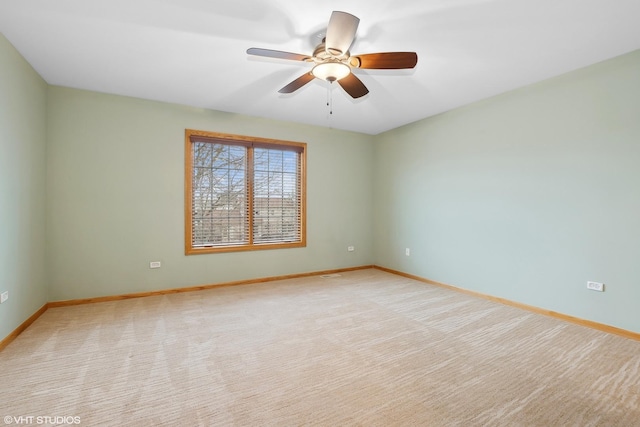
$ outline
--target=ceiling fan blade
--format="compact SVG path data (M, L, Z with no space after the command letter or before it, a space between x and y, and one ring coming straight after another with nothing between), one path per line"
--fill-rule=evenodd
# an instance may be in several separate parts
M307 72L290 83L278 91L280 93L291 93L297 90L305 85L309 82L315 78L310 72Z
M343 89L353 98L359 98L365 95L369 92L365 85L363 84L361 80L352 73L347 76L337 81Z
M311 56L281 51L267 49L257 48L250 48L247 50L247 54L265 57L276 58L281 59L303 61L312 60Z
M385 53L379 53L365 54L352 56L349 60L351 66L364 69L404 69L413 68L416 66L418 58L416 52L389 52Z
M325 48L328 53L335 56L339 56L345 54L349 49L354 40L360 19L346 12L337 11L333 11L327 29L325 40Z

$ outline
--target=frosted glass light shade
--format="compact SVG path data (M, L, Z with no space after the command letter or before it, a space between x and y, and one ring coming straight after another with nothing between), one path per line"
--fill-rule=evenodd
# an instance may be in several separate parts
M339 62L325 62L317 65L311 71L314 76L321 79L331 82L339 80L349 75L351 71L349 66L343 63Z

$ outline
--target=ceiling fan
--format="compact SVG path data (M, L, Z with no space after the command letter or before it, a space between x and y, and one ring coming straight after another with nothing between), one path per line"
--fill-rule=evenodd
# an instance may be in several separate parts
M266 57L300 61L311 62L315 64L311 71L304 74L291 82L277 92L282 93L291 93L299 89L312 80L317 78L331 82L337 81L340 86L353 98L360 98L369 92L360 79L353 74L353 69L407 69L414 68L417 63L417 54L413 52L391 52L362 54L351 56L349 49L353 42L360 19L346 12L333 11L329 21L325 37L315 49L312 56L275 50L256 48L247 49L247 54Z

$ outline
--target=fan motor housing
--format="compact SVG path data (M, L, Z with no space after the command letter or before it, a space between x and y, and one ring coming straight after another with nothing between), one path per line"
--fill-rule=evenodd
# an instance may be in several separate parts
M327 51L324 39L315 49L313 53L313 57L316 62L323 62L330 59L336 59L342 61L346 60L350 55L349 51L341 55L335 55Z

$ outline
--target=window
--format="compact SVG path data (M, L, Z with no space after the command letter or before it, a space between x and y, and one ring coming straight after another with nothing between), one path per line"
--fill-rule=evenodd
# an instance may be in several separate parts
M248 250L299 247L306 246L306 178L305 174L306 144L302 143L191 130L185 131L185 253L192 254Z

